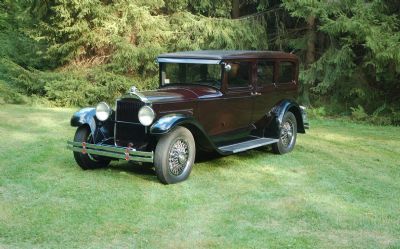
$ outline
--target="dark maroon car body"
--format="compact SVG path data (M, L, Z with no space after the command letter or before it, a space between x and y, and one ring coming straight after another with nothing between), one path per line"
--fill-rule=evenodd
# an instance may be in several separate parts
M100 121L96 118L94 109L87 108L75 113L71 120L71 126L78 126L87 125L90 129L94 139L94 143L98 145L113 146L117 148L132 148L136 151L153 152L159 138L178 126L186 127L193 135L197 148L209 151L213 150L225 155L268 144L268 141L261 144L239 148L235 145L262 138L272 139L270 143L276 142L280 136L280 128L284 114L288 112L293 113L296 119L298 133L305 133L308 123L304 109L299 106L296 101L299 90L298 78L299 68L299 60L295 55L283 52L263 51L193 51L163 54L158 57L160 68L160 86L157 90L139 92L134 89L126 95L118 99L110 119L104 122ZM217 87L203 84L167 84L164 75L164 64L173 63L209 63L220 65L221 79ZM232 86L229 77L228 66L236 63L245 64L248 71L246 76L247 82L239 86ZM138 119L138 110L147 104L154 110L155 118L152 124L148 126L142 125Z
M159 117L169 114L180 114L193 117L201 128L203 133L211 141L214 148L220 145L236 142L254 133L260 136L267 125L276 126L271 122L280 115L276 111L283 112L291 108L299 120L298 131L301 133L306 132L300 109L296 102L299 90L298 79L298 58L294 55L282 52L264 51L197 51L160 55L159 58L201 59L217 59L226 63L244 61L251 63L250 81L247 87L235 88L230 88L225 71L220 90L204 86L181 85L177 86L166 86L154 91L142 92L152 103L154 109ZM270 61L274 64L274 82L270 84L262 84L257 78L257 65L258 61ZM288 82L279 82L279 66L280 62L289 62L293 64L292 80ZM153 126L153 133L161 133L164 131L158 131Z

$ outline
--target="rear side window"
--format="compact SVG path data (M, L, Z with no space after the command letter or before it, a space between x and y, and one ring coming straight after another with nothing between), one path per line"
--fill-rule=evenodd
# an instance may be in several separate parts
M228 73L229 88L246 87L250 86L250 63L248 62L237 62L233 63L230 63L231 67L231 69Z
M259 61L257 65L257 79L258 85L265 85L272 84L274 81L274 62L268 61Z
M294 81L294 74L295 70L294 63L290 62L281 62L279 68L279 77L278 82L281 83L285 83L292 82L293 79Z

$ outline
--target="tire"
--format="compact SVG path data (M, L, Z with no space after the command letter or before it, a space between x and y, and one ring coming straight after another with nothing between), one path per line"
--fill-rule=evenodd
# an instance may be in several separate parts
M171 184L180 182L186 180L189 176L195 160L196 148L194 139L192 133L186 128L179 126L160 138L156 146L154 160L155 171L158 178L163 184Z
M297 136L297 123L296 118L292 112L288 111L284 115L282 122L279 128L279 141L276 143L272 145L272 149L275 154L284 154L292 151L295 145Z
M103 168L108 166L111 160L109 159L98 156L90 156L89 154L85 154L78 152L73 152L76 163L83 169L85 170L92 169ZM93 143L93 141L89 127L85 126L80 126L75 133L74 142L84 142Z

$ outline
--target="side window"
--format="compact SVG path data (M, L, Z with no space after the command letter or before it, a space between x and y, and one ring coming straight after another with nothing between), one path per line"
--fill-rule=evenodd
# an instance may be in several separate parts
M279 77L278 82L281 83L288 83L294 80L294 72L295 68L293 63L291 62L281 62L279 68Z
M248 62L240 62L236 63L231 63L231 69L228 73L228 84L229 88L246 87L250 86L250 63Z
M270 61L259 61L257 67L257 84L260 85L265 85L272 84L274 81L274 62Z

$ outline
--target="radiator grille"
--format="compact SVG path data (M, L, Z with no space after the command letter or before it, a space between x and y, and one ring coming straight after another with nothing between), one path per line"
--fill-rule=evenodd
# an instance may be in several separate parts
M144 106L144 103L138 100L134 99L130 100L131 99L127 100L121 100L117 102L117 121L130 122L135 123L139 123L138 117L138 113L141 107Z
M125 99L117 101L116 114L115 137L116 143L120 146L126 146L131 143L136 147L146 141L146 128L142 125L140 123L138 119L138 113L141 107L145 104L139 100L135 99Z

